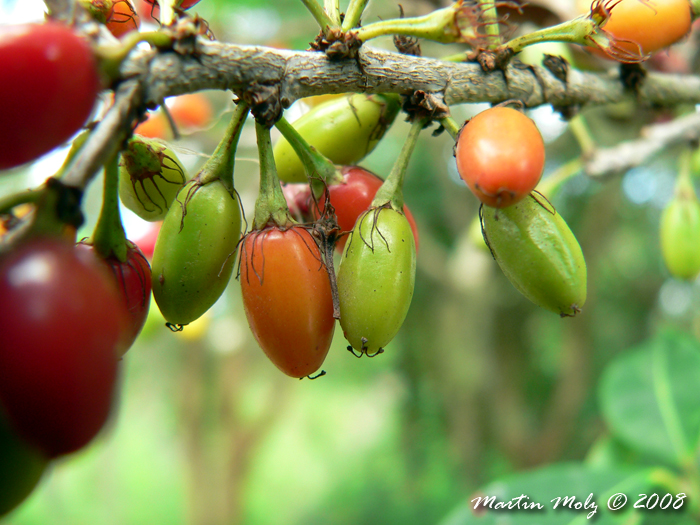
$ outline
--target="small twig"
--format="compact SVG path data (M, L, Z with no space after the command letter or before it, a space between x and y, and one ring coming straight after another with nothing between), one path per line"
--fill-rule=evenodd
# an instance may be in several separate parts
M114 104L92 133L81 150L65 173L63 181L66 185L84 188L107 160L119 152L123 143L131 133L131 124L137 117L138 109L141 105L142 85L136 80L130 80L121 84L116 93Z
M623 142L613 147L598 149L591 153L589 158L585 161L584 170L587 175L594 178L603 179L641 165L667 147L685 141L696 140L700 138L700 113L693 113L668 122L649 126L643 129L641 138L634 140Z

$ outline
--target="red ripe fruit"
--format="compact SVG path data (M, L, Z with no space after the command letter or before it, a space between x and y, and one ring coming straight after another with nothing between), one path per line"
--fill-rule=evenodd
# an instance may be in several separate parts
M328 274L321 260L321 254L311 234L302 227L292 227L284 231L274 227L251 232L246 236L241 249L240 279L245 313L254 336L269 359L283 372L292 377L303 378L318 370L324 361L331 343L335 325L331 292Z
M65 142L82 127L89 116L101 87L96 62L89 44L70 27L60 23L50 21L42 24L0 25L0 69L3 73L3 80L0 84L0 170L14 167L35 159Z
M92 440L106 422L110 413L118 376L118 357L126 323L126 314L116 291L103 266L90 254L58 239L35 239L18 246L0 259L0 390L0 405L16 431L50 458L78 450Z
M128 325L123 335L123 346L124 352L132 346L145 323L149 309L152 286L152 279L150 265L144 255L136 244L128 242L127 260L122 262L113 256L103 260L114 279L114 284L119 291L123 306L128 313ZM93 246L82 242L77 245L78 249L85 249L94 253Z
M342 166L341 171L343 178L343 183L328 185L328 191L331 205L335 208L338 224L341 230L347 232L352 231L359 216L370 208L376 193L383 183L382 179L373 173L361 167L355 166ZM408 207L404 204L404 213L411 227L417 250L419 244L418 229L414 218ZM312 206L316 219L320 216L325 200L321 198L318 207ZM348 236L339 237L336 247L341 252L344 247Z
M480 113L467 122L461 130L457 139L455 154L458 172L474 194L485 204L492 207L500 208L512 205L529 195L539 182L543 171L545 159L545 149L542 137L535 123L528 117L519 111L508 107L493 107Z

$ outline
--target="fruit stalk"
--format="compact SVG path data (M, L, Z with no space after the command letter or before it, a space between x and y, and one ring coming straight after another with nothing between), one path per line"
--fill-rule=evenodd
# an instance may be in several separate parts
M440 119L440 123L455 141L459 135L460 127L453 118L449 117L444 117L446 118Z
M365 42L371 39L387 35L399 35L412 36L418 38L424 38L443 43L463 42L467 38L456 25L456 21L462 2L456 2L451 6L434 11L427 15L419 17L392 19L376 22L360 28L356 32L356 36L360 41Z
M361 17L368 2L368 0L351 0L347 8L345 17L341 27L342 31L345 32L359 25Z
M216 149L199 173L199 178L202 185L219 179L233 198L234 195L234 179L235 153L240 136L249 111L249 106L241 101L237 106L232 116L223 138L218 144Z
M302 2L316 20L320 27L322 31L325 35L329 28L335 27L335 25L329 16L321 6L317 0L302 0Z
M308 178L315 196L319 199L323 191L325 185L342 182L342 177L332 162L304 139L302 135L283 117L275 125L295 151L304 166Z
M101 211L93 234L92 245L99 256L104 259L114 256L121 262L125 262L127 258L127 247L125 231L122 224L119 206L119 177L118 158L116 154L105 164L104 173L103 200Z
M377 192L372 202L372 207L380 207L388 203L397 211L403 213L404 198L403 195L403 186L407 170L408 163L417 143L420 132L428 123L428 119L422 118L417 118L412 125L405 143L389 175L383 184Z
M486 34L486 39L488 43L487 48L490 49L494 49L498 47L500 43L500 32L496 8L494 0L479 0L480 17Z
M260 164L260 183L259 194L255 206L253 225L253 230L261 230L270 224L274 224L284 230L293 223L279 181L276 170L270 135L270 129L256 121L256 133Z

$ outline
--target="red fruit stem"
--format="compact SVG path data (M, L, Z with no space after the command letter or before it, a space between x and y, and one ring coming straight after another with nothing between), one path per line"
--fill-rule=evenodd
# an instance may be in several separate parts
M249 112L249 105L241 101L236 107L223 137L212 155L197 175L202 185L212 182L216 180L220 180L229 193L234 197L234 178L235 154L240 136Z
M101 211L90 243L94 246L95 252L103 259L114 257L124 263L127 259L127 241L121 218L119 204L119 178L118 155L114 155L105 165L104 174L103 201Z
M380 207L390 203L395 210L403 213L404 198L403 197L403 185L407 170L408 163L417 143L420 132L427 124L429 120L424 118L422 119L417 119L413 122L405 143L389 175L377 192L372 202L372 207Z
M336 166L313 146L307 142L299 132L283 117L275 125L295 151L304 166L312 191L318 200L323 193L327 184L341 183L343 178Z
M260 163L260 185L258 197L256 201L253 225L253 230L261 230L271 223L282 229L286 229L294 223L292 219L277 175L270 135L270 128L264 126L256 121L256 133Z

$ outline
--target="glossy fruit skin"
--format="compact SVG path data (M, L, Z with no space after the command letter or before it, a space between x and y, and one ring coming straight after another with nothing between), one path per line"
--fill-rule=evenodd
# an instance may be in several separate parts
M416 250L412 232L408 221L404 215L390 208L374 208L361 215L344 250L337 278L340 306L340 323L346 338L353 348L360 352L372 355L383 350L384 346L392 340L402 325L409 309L414 289L416 265Z
M620 45L631 52L639 52L635 43L640 45L642 50L642 55L652 53L667 47L683 38L690 32L692 17L690 5L688 0L668 0L658 1L622 0L609 11L609 18L602 28L620 41Z
M357 220L361 214L370 209L373 200L378 190L383 183L382 179L370 171L358 166L344 166L340 169L343 179L342 183L329 185L328 190L331 204L335 209L338 225L343 232L351 232ZM416 245L416 252L419 248L419 238L417 224L408 206L404 204L404 213L411 227ZM314 218L318 220L326 200L322 197L319 201L319 206L314 206L312 202L310 207L314 213ZM336 243L336 249L342 251L346 243L348 236L341 236Z
M281 183L282 191L291 215L297 222L311 222L316 219L311 211L312 201L311 190L308 183Z
M139 135L134 135L128 141L126 149L121 152L121 159L119 165L120 176L119 187L119 193L122 203L129 209L145 220L150 221L156 221L163 220L167 212L186 180L186 171L173 151L160 141L146 138Z
M108 12L106 20L106 26L115 37L119 38L132 31L137 31L140 26L140 17L129 0L116 0Z
M488 206L499 208L513 205L528 195L536 186L542 175L545 159L545 151L543 139L534 122L519 111L508 107L493 107L480 113L467 122L459 133L455 150L455 155L459 174L479 200Z
M209 100L203 93L192 93L174 97L171 102L168 102L168 109L179 130L184 131L190 131L202 129L209 125L213 118L213 109Z
M127 259L123 262L113 256L106 259L101 259L106 266L114 280L114 284L118 291L124 307L128 313L128 325L123 335L124 353L131 347L144 326L149 310L152 286L151 279L151 271L148 261L137 245L128 241ZM93 246L85 242L77 244L77 249L85 249L91 251L97 257Z
M0 403L17 432L51 458L81 449L98 433L109 417L117 382L118 370L118 355L123 352L122 339L127 322L125 310L106 270L90 253L75 249L74 244L54 239L35 239L26 242L3 256L0 264Z
M694 279L700 272L700 203L695 195L677 195L662 212L660 224L660 237L663 260L672 276L682 279Z
M487 207L482 207L482 225L484 237L501 269L517 290L537 305L557 313L562 317L576 315L585 304L587 279L586 265L580 245L564 220L544 198L530 196L513 206L499 210Z
M311 235L302 227L293 227L283 231L275 227L254 231L247 235L242 246L240 279L244 309L251 329L260 346L271 361L284 373L292 377L301 378L308 376L319 369L324 361L331 343L335 325L331 291L327 270L321 262L321 254Z
M334 163L341 165L351 165L358 162L372 151L394 120L400 109L400 99L393 95L370 95L355 94L327 102L317 106L294 122L292 124L306 141ZM284 182L307 182L307 176L303 166L291 145L282 136L276 143L273 149L279 179Z
M140 123L134 130L134 134L137 135L148 138L154 138L168 140L172 138L172 134L169 123L163 114L158 112L148 114L147 119Z
M0 517L5 515L22 503L25 499L34 489L40 480L48 464L48 459L39 451L20 438L10 426L6 416L0 411Z
M106 25L109 30L114 36L118 38L131 31L140 29L140 17L129 0L80 0L81 5L86 8L95 20Z
M3 72L3 78L13 80L0 82L0 170L15 167L35 159L65 142L81 128L90 115L101 87L96 63L90 45L69 27L57 22L47 22L42 24L0 25L0 68Z
M199 318L216 302L226 288L234 267L235 254L241 233L241 211L238 196L232 197L219 180L197 187L198 181L193 178L181 191L175 204L170 209L164 220L155 246L152 264L152 278L154 298L166 321L175 325L185 325ZM183 219L183 205L187 211Z

